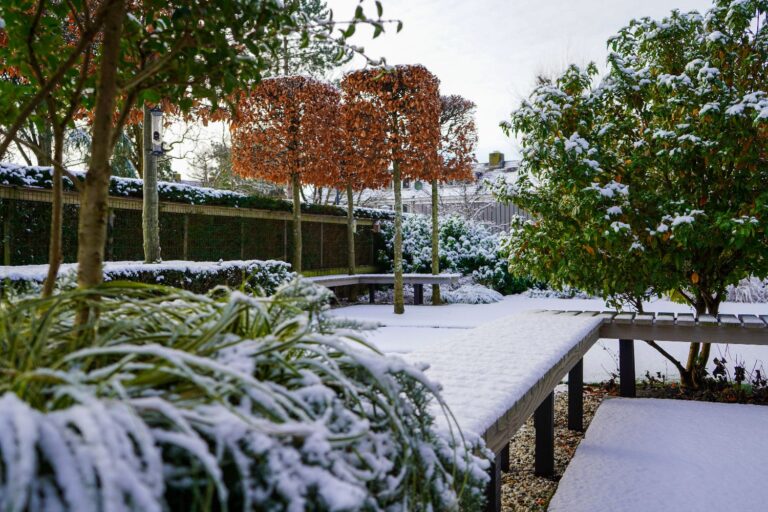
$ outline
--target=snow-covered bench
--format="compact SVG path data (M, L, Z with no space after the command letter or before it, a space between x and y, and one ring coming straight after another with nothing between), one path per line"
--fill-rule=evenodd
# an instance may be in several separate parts
M568 427L575 430L582 430L583 402L583 356L598 339L619 339L620 396L635 397L634 340L728 343L768 345L768 316L743 315L695 316L688 314L659 313L653 314L540 311L513 315L473 329L460 332L442 344L408 354L406 359L429 364L428 376L443 386L442 395L463 430L481 434L496 457L491 469L491 482L488 492L489 511L500 511L500 473L509 467L508 443L520 426L533 414L536 433L535 473L544 476L554 474L554 424L553 389L568 373Z
M313 282L329 288L354 285L369 285L369 299L370 303L374 303L375 297L375 287L378 285L394 285L394 274L357 274L353 275L327 275L307 278ZM414 304L423 304L423 286L435 284L440 285L449 285L458 281L460 274L418 274L412 273L403 275L403 281L405 285L414 285Z
M554 424L553 389L569 372L569 428L582 429L582 357L597 340L603 319L595 316L548 313L522 313L503 318L473 329L462 331L434 348L412 352L406 356L409 361L428 363L427 375L442 385L442 395L462 430L482 435L487 445L496 455L491 471L491 482L488 493L489 510L500 511L501 470L507 471L509 462L509 441L524 422L535 412L536 436L536 473L544 475L552 474L554 467Z

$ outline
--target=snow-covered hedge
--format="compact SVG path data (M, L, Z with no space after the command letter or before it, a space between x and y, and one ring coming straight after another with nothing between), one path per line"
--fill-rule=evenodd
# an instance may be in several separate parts
M104 281L130 281L151 284L162 284L201 293L207 292L217 286L222 285L238 288L242 287L249 292L259 289L268 294L273 293L277 287L293 278L289 263L272 260L248 260L242 261L200 262L180 261L170 261L154 264L145 264L141 262L106 262L104 266ZM23 292L36 292L46 277L48 265L0 266L0 289L10 284L12 289ZM77 264L63 264L59 273L58 287L64 289L71 288L75 282Z
M768 280L762 280L752 277L740 281L737 285L732 285L727 288L727 296L726 300L730 302L751 303L764 303L768 302Z
M508 261L500 252L500 235L492 233L482 224L470 221L458 216L445 216L439 220L440 260L440 270L446 272L453 272L472 277L479 283L486 285L504 294L517 293L525 290L532 284L529 279L512 276L508 271ZM403 218L403 262L405 272L427 273L431 271L431 219L423 215L408 215ZM379 252L378 256L380 265L391 270L393 266L394 227L392 222L383 222L382 229L387 249Z
M485 286L476 284L469 284L458 287L454 290L447 290L440 295L445 303L462 304L488 304L498 302L503 299L503 295L496 291Z
M223 206L241 208L250 208L283 211L291 211L292 207L290 201L261 196L251 196L232 191L193 186L174 182L158 182L158 189L160 200L190 204ZM24 166L0 162L0 185L51 189L52 185L52 173L49 167ZM113 196L141 198L143 193L143 183L141 179L111 177L109 194ZM341 216L346 216L346 210L337 206L308 204L302 202L302 210L307 213ZM356 208L355 215L360 218L383 219L392 219L392 211L367 208ZM65 178L64 182L66 190L73 190L74 186L69 179ZM85 173L78 171L71 172L80 179L84 179Z
M154 286L123 287L109 282L93 290L65 292L49 300L38 299L0 305L0 368L13 369L0 382L0 510L119 511L207 510L374 511L481 510L489 456L478 436L461 435L440 398L438 388L419 369L397 358L382 355L355 337L321 321L324 291L296 280L267 298L220 290L209 296ZM73 329L77 309L86 306L96 310L92 323Z

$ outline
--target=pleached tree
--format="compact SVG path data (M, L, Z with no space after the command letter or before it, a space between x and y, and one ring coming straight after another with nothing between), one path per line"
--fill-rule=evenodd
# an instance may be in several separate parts
M387 138L386 128L376 115L376 111L371 103L359 101L344 101L340 106L338 145L338 156L339 182L337 186L345 190L347 199L347 208L348 274L355 274L356 253L355 248L355 236L356 230L354 212L354 194L365 189L377 189L386 187L391 179L388 154L386 150Z
M338 181L338 165L335 155L340 95L338 90L330 84L303 76L292 76L266 79L248 93L243 93L237 105L237 112L231 126L233 170L240 175L290 185L293 202L293 271L302 272L301 199L301 188L304 183L319 186L334 186Z
M351 72L342 79L342 87L347 102L354 104L361 102L367 103L385 129L387 136L384 151L391 164L395 204L394 271L395 275L394 298L394 310L397 315L404 313L402 246L402 204L401 187L402 179L429 179L430 174L439 165L438 152L440 141L439 117L440 113L439 80L422 65L401 65L389 68L373 68Z
M440 127L441 135L439 151L439 165L430 176L431 188L432 252L432 273L436 275L440 273L439 260L439 184L454 181L470 181L474 178L473 173L473 166L475 162L474 152L477 144L477 131L474 119L476 105L471 101L458 95L440 96ZM436 283L432 288L432 303L436 305L441 303L440 288Z

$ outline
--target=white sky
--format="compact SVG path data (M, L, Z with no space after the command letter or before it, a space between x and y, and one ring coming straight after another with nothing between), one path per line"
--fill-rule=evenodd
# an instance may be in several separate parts
M388 64L423 64L441 80L441 93L462 95L476 102L479 139L477 159L486 163L489 151L500 150L509 158L518 156L515 141L504 136L498 125L531 92L537 74L555 75L571 63L582 64L593 61L603 68L607 53L606 40L634 18L646 16L661 18L673 9L706 11L711 5L711 0L382 0L385 18L403 20L404 28L398 35L393 28L373 41L366 30L352 37L352 43L364 47L370 57L386 57ZM357 4L357 0L327 0L337 19L347 19ZM365 4L373 15L373 1ZM351 67L359 67L362 63L356 62Z

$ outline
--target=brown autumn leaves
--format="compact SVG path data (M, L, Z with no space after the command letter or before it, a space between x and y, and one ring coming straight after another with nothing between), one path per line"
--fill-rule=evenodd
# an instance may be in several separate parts
M398 162L403 178L446 181L471 179L475 127L471 117L459 123L454 118L451 130L444 130L445 105L458 103L474 107L472 103L458 96L439 97L439 80L421 65L375 68L351 72L343 78L340 91L330 84L304 76L291 76L266 79L249 92L241 95L232 128L233 166L240 175L281 183L289 183L297 176L302 185L342 188L349 186L356 190L383 188L391 181L391 163Z

